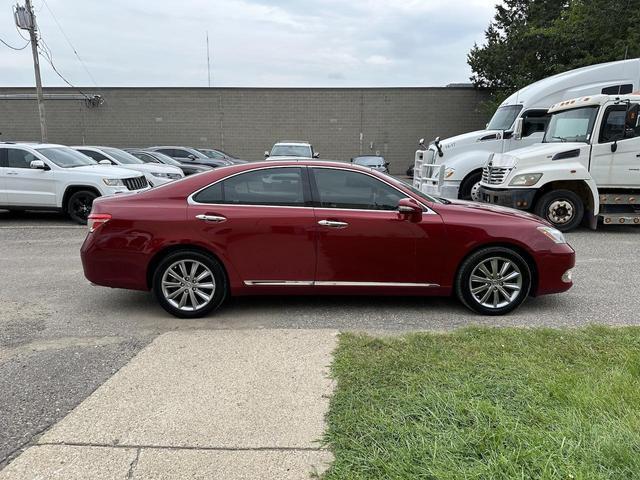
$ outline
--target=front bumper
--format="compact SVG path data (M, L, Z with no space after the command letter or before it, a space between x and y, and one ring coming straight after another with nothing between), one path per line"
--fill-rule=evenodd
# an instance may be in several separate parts
M482 202L496 204L502 206L524 210L531 210L533 206L533 201L537 190L528 188L524 189L519 189L515 188L511 189L494 189L481 186L479 190L479 197Z
M426 182L422 185L421 190L422 192L428 195L450 199L458 199L460 184L460 182L454 181L445 181L440 186L435 178L431 181Z

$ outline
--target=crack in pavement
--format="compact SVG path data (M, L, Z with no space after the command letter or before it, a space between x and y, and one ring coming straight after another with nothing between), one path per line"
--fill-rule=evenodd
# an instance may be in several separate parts
M43 442L35 444L35 446L61 446L84 447L110 448L123 449L144 449L167 450L216 451L240 451L255 452L266 451L289 451L293 452L298 451L319 451L328 451L328 448L316 447L271 447L267 446L261 447L221 447L199 446L183 446L161 445L143 445L121 444L105 444L86 442Z

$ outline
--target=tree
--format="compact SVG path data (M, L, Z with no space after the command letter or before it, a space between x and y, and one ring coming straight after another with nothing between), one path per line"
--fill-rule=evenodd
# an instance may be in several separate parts
M482 46L474 45L467 57L473 72L471 79L476 86L491 89L496 101L537 80L572 69L593 64L640 56L639 28L640 12L640 0L504 0L503 4L497 5L495 17L485 32L486 43Z

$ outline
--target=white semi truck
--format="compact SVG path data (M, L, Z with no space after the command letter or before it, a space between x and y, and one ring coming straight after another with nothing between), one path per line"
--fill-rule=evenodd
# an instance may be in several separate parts
M484 165L479 192L482 201L532 211L563 231L572 230L585 219L594 230L600 221L605 224L640 224L640 94L625 95L594 95L567 100L554 105L549 110L550 120L542 143L504 153L494 153ZM518 122L514 130L514 137L520 134L522 122Z
M442 140L438 138L428 146L420 139L420 147L415 154L413 186L426 193L445 198L479 200L478 191L483 166L491 154L504 153L541 142L549 119L548 108L564 100L581 96L600 94L628 94L640 88L640 59L632 59L589 66L559 74L534 83L514 93L501 104L484 130L476 131ZM514 135L514 129L518 122L522 123L521 137Z

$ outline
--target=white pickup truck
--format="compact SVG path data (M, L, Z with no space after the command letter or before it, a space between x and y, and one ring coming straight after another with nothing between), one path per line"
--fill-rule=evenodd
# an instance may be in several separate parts
M575 97L600 94L628 94L640 88L640 59L633 59L589 66L562 73L534 83L514 93L501 104L487 125L487 129L468 133L442 140L438 138L427 147L421 139L421 147L415 152L414 177L414 187L434 196L477 200L483 165L491 154L503 153L538 143L542 140L549 118L548 109L554 104ZM522 124L521 136L514 135L514 128L519 120Z
M0 209L17 211L30 210L54 210L66 212L75 221L82 224L86 223L94 199L101 196L143 191L150 188L146 178L143 174L130 170L109 165L101 165L90 158L66 146L51 144L37 144L0 142Z
M487 162L484 168L479 193L483 201L535 212L563 231L572 230L585 219L594 230L600 220L605 224L640 224L640 124L638 120L640 109L640 94L625 95L598 95L582 97L560 102L549 109L551 118L542 143L503 154L495 153ZM521 123L515 128L515 135L519 134Z

